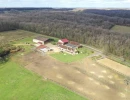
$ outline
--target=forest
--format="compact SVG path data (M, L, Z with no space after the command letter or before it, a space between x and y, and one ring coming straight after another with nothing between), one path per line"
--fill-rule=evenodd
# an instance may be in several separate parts
M96 14L109 16L112 17L119 17L126 18L130 18L130 10L121 10L123 9L119 10L114 9L116 10L109 10L95 9L87 9L89 10L84 10L84 12L88 13L92 13Z
M7 11L7 10L0 14L0 31L5 31L17 29L21 29L38 33L50 36L52 36L60 38L67 38L71 40L75 41L92 46L93 46L100 49L104 51L105 54L109 53L122 57L126 60L130 59L130 33L122 33L114 32L110 30L114 25L117 25L130 26L130 18L124 17L128 15L122 11L118 12L117 10L114 16L111 12L104 11L105 13L99 11L100 13L88 10L89 11L84 11L74 12L70 10L60 11L59 9L58 11L41 9L39 10L29 10L25 12L24 10L13 9L13 12L12 10ZM121 13L126 15L122 16L121 17ZM124 11L127 12L127 10ZM129 14L130 10L128 13Z

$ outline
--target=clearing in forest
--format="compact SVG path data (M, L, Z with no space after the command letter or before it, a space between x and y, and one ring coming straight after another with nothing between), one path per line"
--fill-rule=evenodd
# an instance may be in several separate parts
M130 33L130 27L126 26L115 25L111 30L116 32L123 33Z

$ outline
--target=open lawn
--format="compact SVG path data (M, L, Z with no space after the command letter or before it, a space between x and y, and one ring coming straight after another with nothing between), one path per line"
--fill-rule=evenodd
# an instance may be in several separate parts
M24 49L24 53L27 53L31 51L34 47L33 45L32 47L33 41L32 41L34 37L35 36L30 36L32 37L27 37L23 39L22 39L12 42L13 45L22 47Z
M82 47L84 48L81 48L79 49L80 53L79 54L73 55L66 53L61 53L63 52L51 54L51 56L61 61L62 62L69 63L80 60L90 55L91 53L92 55L92 51L90 49L86 48Z
M26 44L27 43L32 44L33 43L32 39L33 41L34 36L30 36L32 37L26 37L22 39L12 42L14 44Z
M11 61L10 61L5 64L1 65L0 66L0 100L86 100L86 99L64 88L56 84L49 81L42 80L42 78L35 74L29 71L22 67L18 64L15 63Z
M33 37L39 35L37 34L32 32L21 30L16 30L12 31L0 32L0 42L3 43L10 43L10 41L14 41L22 39L29 37Z
M16 30L12 31L0 32L0 42L1 44L0 45L9 44L16 45L14 46L19 46L23 48L25 52L23 53L27 53L31 51L33 47L29 44L32 44L34 42L32 41L34 37L38 36L39 34L27 31L21 30Z
M116 32L125 33L130 33L130 27L126 26L115 25L111 30Z

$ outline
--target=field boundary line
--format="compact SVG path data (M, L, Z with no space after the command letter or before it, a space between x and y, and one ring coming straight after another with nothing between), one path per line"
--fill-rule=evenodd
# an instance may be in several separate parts
M82 94L77 92L66 86L61 84L61 83L55 81L49 78L47 78L43 76L45 82L45 80L47 80L59 85L60 86L70 91L70 92L74 92L76 94L85 98L89 100L98 100L93 98L92 98L89 96L85 96Z
M119 89L117 90L125 91L125 89L121 89L120 87L115 85L116 84L110 84L107 80L99 78L96 76L90 73L79 68L76 67L74 68L78 70L82 72L81 73L85 74L89 77L91 77L98 81L99 81L103 84L107 85L112 88Z
M96 61L95 62L95 63L101 66L109 69L117 73L118 74L119 74L125 77L130 77L130 76L128 76L114 69L102 64Z

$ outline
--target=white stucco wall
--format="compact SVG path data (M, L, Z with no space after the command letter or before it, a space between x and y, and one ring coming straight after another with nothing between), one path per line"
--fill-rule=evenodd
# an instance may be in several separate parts
M48 49L46 48L42 49L39 49L44 52L48 52Z
M60 39L58 42L63 43Z
M40 43L44 44L44 42L36 39L33 39L33 42L35 43L42 42Z

